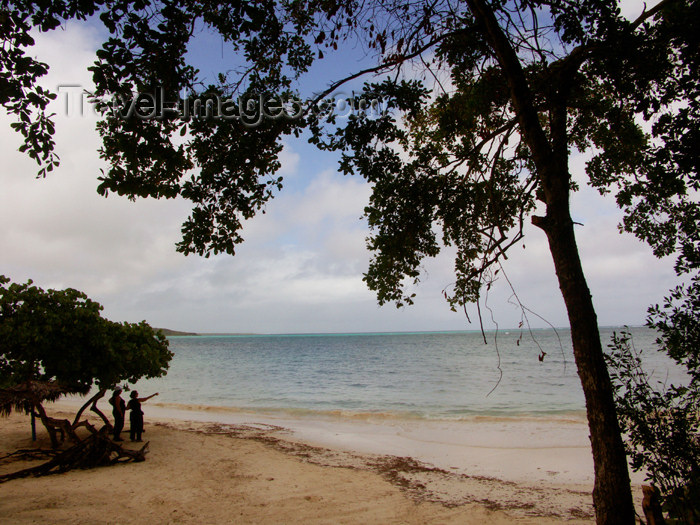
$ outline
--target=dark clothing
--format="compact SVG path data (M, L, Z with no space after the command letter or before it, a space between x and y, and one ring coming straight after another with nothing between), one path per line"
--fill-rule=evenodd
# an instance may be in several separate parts
M141 441L141 437L144 425L143 414L140 401L133 397L129 402L127 406L130 411L130 439L133 441Z
M113 434L115 440L120 440L120 434L123 429L124 425L124 415L126 406L125 401L121 398L115 398L114 396L108 401L113 407L113 412L114 421ZM118 401L118 405L114 403ZM120 411L117 407L120 407Z

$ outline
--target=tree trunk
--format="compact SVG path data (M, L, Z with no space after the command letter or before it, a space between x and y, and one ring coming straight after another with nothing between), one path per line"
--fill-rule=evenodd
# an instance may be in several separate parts
M533 218L533 222L546 232L561 292L565 302L569 319L575 360L579 377L584 391L594 463L595 479L593 498L596 515L596 522L600 525L632 525L635 521L627 461L616 412L610 379L604 357L595 311L580 260L568 204L568 190L562 188L567 197L549 203L546 218Z
M36 410L39 417L42 423L46 429L49 435L52 444L52 448L57 449L60 445L64 438L64 435L60 441L59 441L57 436L57 432L53 425L51 425L48 417L45 410L41 404L42 403L34 403L32 409L32 413L34 414Z
M65 419L60 419L49 417L46 412L43 406L40 402L35 402L33 406L33 410L36 410L42 423L48 431L52 444L52 448L58 448L67 436L75 443L79 443L81 441L70 422ZM59 441L58 437L59 432L61 436Z
M490 3L485 0L467 0L470 9L501 66L509 87L511 100L518 118L521 133L531 152L547 210L546 217L533 217L533 224L543 229L547 235L556 272L569 317L575 359L585 398L595 470L595 482L593 496L597 524L602 525L633 525L635 520L626 455L617 418L611 384L603 354L594 306L581 265L569 208L570 175L568 169L568 159L566 87L570 78L558 89L554 84L550 110L550 137L545 133L528 82L518 55L512 46L506 31L501 28Z
M105 424L111 426L111 423L97 407L96 403L105 395L107 389L101 389L92 397L81 407L76 415L72 424L73 428L75 428L79 425L82 414L89 405L91 405L90 409L99 415Z

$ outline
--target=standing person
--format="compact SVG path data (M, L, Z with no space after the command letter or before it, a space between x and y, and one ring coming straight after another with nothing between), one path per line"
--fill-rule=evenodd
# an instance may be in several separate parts
M112 412L114 419L113 433L114 437L114 441L122 441L120 434L124 426L125 412L126 407L125 402L121 397L122 387L118 386L114 390L112 396L109 401L113 408Z
M159 394L155 393L150 396L143 398L138 398L138 391L132 391L130 396L131 398L127 406L130 411L130 440L140 442L144 424L143 419L143 412L141 409L141 403L146 401Z

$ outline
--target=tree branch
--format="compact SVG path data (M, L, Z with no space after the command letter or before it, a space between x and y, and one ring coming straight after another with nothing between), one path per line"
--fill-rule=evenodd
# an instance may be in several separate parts
M373 67L365 69L344 78L333 83L325 90L315 97L304 113L305 115L324 98L335 91L339 87L348 82L365 75L372 73L378 73L382 71L387 70L400 65L407 61L419 56L428 49L454 33L455 32L442 34L438 37L433 39L413 52L407 55L403 55L396 57L392 60L385 62Z
M631 25L632 29L636 29L646 21L652 17L665 7L669 5L677 2L679 0L663 0L648 11L646 9L646 4L644 11L640 15Z
M541 175L549 172L548 168L552 152L546 136L539 122L538 113L533 101L533 97L519 59L513 48L501 29L491 7L482 0L466 0L473 14L481 26L485 37L490 44L508 81L512 101L516 111L521 130L532 153L534 161Z
M85 409L91 404L93 405L93 408L96 408L96 403L99 399L103 397L107 389L100 389L97 394L93 396L80 408L75 417L72 426L75 428L79 422L81 416ZM102 413L98 411L100 414Z

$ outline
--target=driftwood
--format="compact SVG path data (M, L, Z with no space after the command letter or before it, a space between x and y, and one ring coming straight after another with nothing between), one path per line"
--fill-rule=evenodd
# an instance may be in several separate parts
M51 459L40 465L0 476L0 483L11 479L60 473L77 468L85 469L132 461L137 462L144 461L148 447L148 443L138 450L125 449L109 437L114 427L107 418L96 406L97 401L105 395L106 389L101 389L80 408L72 423L68 420L50 417L42 405L42 400L52 400L66 392L58 385L53 383L29 382L10 389L0 389L0 414L9 414L13 408L30 413L39 418L48 432L53 451L25 450L0 458L1 461L10 458L39 459L40 454ZM88 407L100 417L104 424L99 430L87 421L79 419ZM62 451L58 449L67 438L74 443L71 447ZM76 431L84 426L90 434L82 439Z
M90 435L66 450L58 453L49 461L40 465L0 476L0 483L13 479L35 476L40 476L65 472L72 469L79 468L84 469L112 465L132 461L137 462L144 461L148 446L148 441L140 450L129 450L116 443L109 437L110 427L105 425L98 431L88 424L87 428L91 431Z
M55 450L35 449L21 449L1 457L0 458L0 464L12 461L23 460L34 460L45 459L48 457L55 457L59 452Z
M659 492L656 487L648 485L643 485L642 488L643 496L642 507L647 521L647 525L665 525L665 520L664 520L660 504Z

